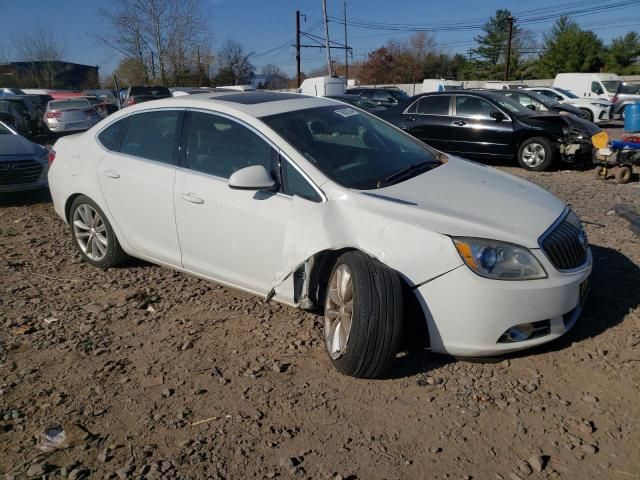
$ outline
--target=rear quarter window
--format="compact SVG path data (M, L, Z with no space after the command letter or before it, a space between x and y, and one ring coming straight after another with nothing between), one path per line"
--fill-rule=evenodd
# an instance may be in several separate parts
M98 140L105 148L111 151L118 151L120 146L120 142L123 134L129 122L130 118L129 116L112 124L98 134Z

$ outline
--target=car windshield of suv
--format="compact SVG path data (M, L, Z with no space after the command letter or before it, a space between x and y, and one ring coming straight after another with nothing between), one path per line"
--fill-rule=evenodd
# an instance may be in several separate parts
M518 115L530 115L533 113L532 110L513 100L500 93L497 93L489 96L494 101L507 110L511 113Z
M617 93L620 94L640 94L640 83L635 84L631 84L623 83L618 87L618 89Z
M574 99L578 99L579 97L569 90L564 89L560 88L556 88L554 89L563 94L569 98Z
M356 110L346 105L313 108L282 113L260 118L264 122L288 142L328 177L344 187L363 190L382 188L416 176L442 164L437 157L437 153L416 139L390 126L376 117Z

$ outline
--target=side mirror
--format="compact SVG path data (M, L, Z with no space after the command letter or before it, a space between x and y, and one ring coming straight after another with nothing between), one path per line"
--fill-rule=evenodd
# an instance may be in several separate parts
M528 108L534 111L536 111L536 106L532 104L530 104L526 106Z
M273 188L276 184L276 182L263 165L253 165L241 169L233 173L229 179L228 182L229 187L233 189L246 190L268 190Z
M490 113L490 117L497 121L501 121L506 119L507 118L502 112L498 111L491 111Z

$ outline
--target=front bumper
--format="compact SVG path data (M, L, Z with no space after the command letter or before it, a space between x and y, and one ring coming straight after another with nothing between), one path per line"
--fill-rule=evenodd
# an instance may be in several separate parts
M467 357L478 357L498 355L533 347L554 340L568 331L575 323L581 312L581 286L588 278L592 269L592 257L590 251L586 264L575 272L559 273L540 250L531 250L550 276L545 279L526 281L503 281L487 279L476 275L465 265L419 287L417 293L427 317L431 348L435 352ZM539 322L549 320L549 333L527 340L510 343L499 343L499 339L508 329L521 324Z
M597 115L594 115L594 123L610 122L613 118L613 107L604 106L602 107L595 107Z

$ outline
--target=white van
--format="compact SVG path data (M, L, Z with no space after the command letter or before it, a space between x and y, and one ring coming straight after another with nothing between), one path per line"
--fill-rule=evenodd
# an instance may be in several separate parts
M308 78L303 81L299 90L299 93L306 95L322 97L325 96L341 95L345 93L345 81L344 77L338 77L327 76L323 77L314 77Z
M455 80L433 79L424 79L422 83L422 93L437 92L453 90L462 90L464 86L463 87L463 82L453 81Z
M560 88L571 91L579 97L583 97L600 98L606 100L611 100L615 95L619 86L623 80L617 74L607 73L559 73L555 78L553 85L554 88Z

